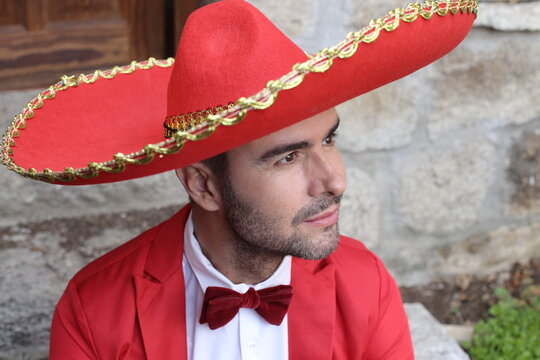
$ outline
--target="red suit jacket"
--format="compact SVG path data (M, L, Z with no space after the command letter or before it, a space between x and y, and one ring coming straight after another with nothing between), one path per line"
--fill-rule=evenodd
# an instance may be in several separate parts
M71 280L55 311L51 331L50 360L83 359L100 359L104 360L129 359L174 360L186 359L185 298L182 259L184 226L190 209L186 206L167 221L149 230L86 266ZM289 357L296 360L307 359L380 359L405 360L414 359L408 325L397 286L379 259L358 241L342 237L336 251L325 259L316 262L293 258L291 283L294 293L288 314Z

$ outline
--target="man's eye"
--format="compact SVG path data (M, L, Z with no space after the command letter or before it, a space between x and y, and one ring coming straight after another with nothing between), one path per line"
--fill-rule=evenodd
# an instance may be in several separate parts
M282 158L276 163L279 165L284 165L292 163L295 161L298 155L296 152L293 152L288 154Z
M334 145L335 143L335 139L337 135L338 134L334 133L330 135L323 140L323 144L326 145Z

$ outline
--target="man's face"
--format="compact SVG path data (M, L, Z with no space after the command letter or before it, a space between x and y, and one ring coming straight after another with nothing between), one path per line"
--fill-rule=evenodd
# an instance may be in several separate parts
M338 118L335 110L331 109L287 128L232 150L228 152L228 174L221 185L224 205L224 215L238 241L247 243L262 253L270 253L282 255L291 255L306 259L321 259L333 252L339 241L337 220L340 200L345 188L345 170L338 150L335 145L335 134L338 124Z

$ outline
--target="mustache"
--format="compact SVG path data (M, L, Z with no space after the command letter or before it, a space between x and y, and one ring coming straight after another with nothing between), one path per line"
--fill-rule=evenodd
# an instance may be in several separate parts
M307 205L300 209L293 219L292 221L292 225L297 225L321 213L327 209L331 206L335 204L339 205L343 195L328 197L324 197L315 199Z

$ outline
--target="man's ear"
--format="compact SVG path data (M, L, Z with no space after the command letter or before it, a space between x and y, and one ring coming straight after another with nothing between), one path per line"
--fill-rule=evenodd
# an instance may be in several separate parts
M218 185L215 178L207 167L201 163L195 163L188 166L181 168L175 170L177 176L182 183L189 196L194 202L207 211L217 211L220 209L221 199Z

